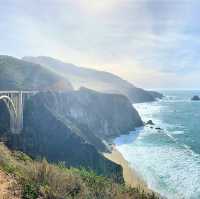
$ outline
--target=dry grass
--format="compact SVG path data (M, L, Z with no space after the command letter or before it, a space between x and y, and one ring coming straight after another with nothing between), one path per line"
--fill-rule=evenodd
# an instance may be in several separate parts
M46 160L44 160L40 162L33 162L30 166L27 174L25 175L29 178L26 180L28 180L37 184L40 185L40 193L46 198L66 198L71 197L84 198L81 196L86 194L85 193L87 189L82 182L81 177L71 172L70 170L66 169L67 170L62 169L57 166L49 164Z
M144 193L140 190L127 187L124 185L114 183L109 179L105 177L101 176L97 176L94 172L88 171L84 169L77 169L73 168L69 169L65 168L63 164L56 165L50 164L45 160L39 161L34 161L24 154L19 152L11 152L2 144L0 144L0 167L5 171L14 175L18 182L21 186L22 198L25 199L155 199L156 197L151 194Z

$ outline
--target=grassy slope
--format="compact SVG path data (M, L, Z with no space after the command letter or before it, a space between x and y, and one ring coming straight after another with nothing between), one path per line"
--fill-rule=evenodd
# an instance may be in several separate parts
M0 144L0 169L7 173L12 174L17 181L19 186L21 187L21 194L23 199L38 199L36 198L45 199L100 199L120 199L124 198L129 199L150 199L157 198L153 195L150 195L145 193L137 188L130 188L122 184L118 184L114 183L109 179L105 177L101 176L97 176L94 172L90 172L83 169L65 168L62 163L55 165L49 164L46 160L38 161L34 161L24 154L20 152L12 152L7 149L3 144Z

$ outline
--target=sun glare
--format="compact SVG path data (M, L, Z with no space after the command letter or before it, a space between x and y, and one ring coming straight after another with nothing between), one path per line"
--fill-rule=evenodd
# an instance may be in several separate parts
M81 0L80 3L81 6L89 15L90 13L95 14L102 14L108 12L110 12L116 5L119 1L120 0L99 0L101 1L95 0Z

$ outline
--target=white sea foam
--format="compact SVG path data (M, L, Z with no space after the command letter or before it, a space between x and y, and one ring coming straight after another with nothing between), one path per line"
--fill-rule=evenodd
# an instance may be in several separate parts
M187 139L188 128L181 120L185 112L182 108L187 108L186 114L191 115L193 117L199 117L199 112L191 112L196 109L198 104L188 110L188 105L193 105L188 97L183 98L175 96L169 96L158 102L149 103L135 104L134 106L138 111L142 118L145 122L151 119L155 124L154 128L145 127L129 134L129 135L119 137L115 142L118 150L122 153L124 157L135 169L142 176L149 186L152 189L171 199L200 199L200 155L192 150L191 146L182 141L180 137L185 136L184 139ZM169 119L171 116L179 117L175 122ZM164 122L162 117L164 112L165 120L173 122ZM164 130L156 130L155 127L159 127ZM176 104L180 106L178 110ZM188 119L186 122L190 122Z
M172 145L164 145L160 146L146 145L141 140L136 138L135 142L129 142L126 140L125 144L116 144L117 149L122 153L124 157L139 173L153 190L157 191L166 196L170 199L178 199L183 198L187 199L191 198L200 199L200 166L199 162L200 158L198 154L194 153L193 151L188 148L184 147L176 147ZM131 136L129 134L129 139ZM118 140L119 143L119 137Z
M174 131L170 134L177 135L183 135L184 133L184 131Z

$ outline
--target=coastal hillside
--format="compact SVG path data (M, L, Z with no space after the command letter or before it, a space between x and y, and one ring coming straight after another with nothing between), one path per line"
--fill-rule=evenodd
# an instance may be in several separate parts
M69 167L73 166L79 168L83 167L92 170L101 175L108 176L117 182L123 182L122 170L121 166L112 162L99 153L96 148L92 145L86 142L82 137L77 135L77 132L82 130L77 127L75 129L71 129L72 126L66 125L53 115L45 106L41 101L36 101L32 100L27 103L24 115L24 127L23 131L19 134L12 134L9 128L2 128L0 132L0 138L10 149L23 151L33 158L46 158L48 161L57 163L62 162L65 166ZM2 125L9 126L9 114L4 106L2 106L0 114L4 115L3 120L1 123Z
M106 72L94 70L76 66L72 64L62 62L62 61L49 57L45 57L39 56L41 57L24 57L23 60L24 60L42 65L58 74L60 74L67 78L72 84L76 89L81 87L85 87L98 91L109 93L115 93L122 94L128 97L129 99L132 103L143 102L153 101L157 98L161 98L162 94L156 92L146 91L140 88L138 88L133 85L127 81L113 74Z
M0 197L3 199L69 199L120 199L124 198L129 199L154 199L158 198L154 194L146 193L138 188L132 188L128 187L123 184L116 183L108 178L98 175L91 171L87 171L84 169L66 168L62 163L56 164L50 164L44 159L40 161L35 161L25 154L18 151L9 151L1 142L0 147Z
M143 123L138 113L135 109L130 102L127 97L117 94L109 94L101 93L85 88L79 88L81 90L62 93L41 93L40 96L49 108L52 113L62 119L63 122L67 123L69 120L78 124L87 126L94 135L102 140L108 140L111 138L116 137L122 134L127 134L128 132L133 130L137 127L143 126Z
M41 158L45 157L48 161L55 162L64 162L65 166L82 167L94 170L98 174L108 176L118 182L123 182L122 169L119 165L105 158L99 151L108 151L108 147L104 140L117 136L121 133L127 133L137 127L143 125L141 119L127 98L123 96L114 94L104 94L86 89L81 89L80 91L58 92L42 92L31 97L25 102L24 113L24 128L21 134L11 134L9 128L9 114L6 107L3 102L0 103L1 107L0 115L1 139L6 141L7 146L12 149L22 151L34 158L41 157Z
M67 79L62 77L43 67L38 64L36 64L25 61L12 57L8 56L0 55L0 90L44 90L48 89L61 90L69 90L73 89L71 84Z

